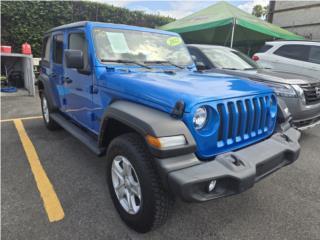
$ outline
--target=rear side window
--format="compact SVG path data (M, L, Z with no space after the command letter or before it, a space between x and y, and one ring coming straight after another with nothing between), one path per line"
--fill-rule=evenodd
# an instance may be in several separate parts
M311 46L310 50L309 57L308 61L314 63L320 64L320 46Z
M61 34L57 35L56 34L53 38L53 62L58 64L62 64L63 52L63 35Z
M88 52L88 48L87 43L84 32L77 32L75 33L70 33L69 36L69 49L77 50L81 50L83 53L84 62L84 66L83 70L86 71L90 71L89 57Z
M276 55L277 55L288 58L298 60L304 61L308 61L308 58L310 50L310 46L306 45L297 45L291 44L293 45L286 45L282 46L273 53Z
M45 37L43 41L42 54L41 56L43 60L49 62L50 60L50 47L51 43L49 35L48 37Z
M265 45L261 47L257 52L258 53L263 53L267 51L273 47L272 45Z

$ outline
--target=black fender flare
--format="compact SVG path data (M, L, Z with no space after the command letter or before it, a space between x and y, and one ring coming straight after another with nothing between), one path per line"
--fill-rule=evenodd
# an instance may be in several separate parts
M139 104L121 100L112 103L105 111L101 120L99 138L98 142L100 147L106 147L101 145L104 137L107 133L105 132L109 121L111 119L118 121L134 130L138 133L145 139L145 136L150 135L156 137L164 137L182 135L186 138L187 144L185 145L163 149L158 149L148 145L152 155L161 158L177 156L185 154L196 152L196 144L193 137L187 127L182 120L171 117L170 114Z
M44 93L45 94L49 105L53 110L57 110L59 107L59 101L57 101L57 97L55 97L52 84L50 81L49 77L44 75L40 75L38 79L38 83L37 83L39 91L39 95L40 94Z

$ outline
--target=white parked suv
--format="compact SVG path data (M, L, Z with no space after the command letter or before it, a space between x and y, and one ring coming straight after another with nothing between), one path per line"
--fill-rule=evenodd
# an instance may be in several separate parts
M257 53L253 55L252 59L258 62L262 66L266 68L270 68L276 71L287 72L301 74L315 78L320 79L320 42L304 41L273 41L271 42L267 42Z

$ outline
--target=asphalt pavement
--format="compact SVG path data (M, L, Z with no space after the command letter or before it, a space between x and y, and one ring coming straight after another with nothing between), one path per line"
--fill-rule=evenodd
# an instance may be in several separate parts
M58 221L50 222L32 170L13 121L6 121L1 123L1 195L2 199L1 210L2 239L14 240L23 239L43 240L48 239L162 239L170 240L207 239L282 239L304 239L309 240L320 239L320 126L303 133L301 141L302 149L300 157L295 163L280 170L258 183L254 187L239 195L198 204L186 203L176 200L173 210L166 224L155 231L145 234L139 234L131 230L122 222L113 206L105 181L105 157L97 157L81 143L64 130L51 132L46 129L41 118L27 118L22 121L27 134L33 144L43 168L52 185L64 211L64 217ZM2 97L2 119L8 119L41 115L38 98L26 97Z

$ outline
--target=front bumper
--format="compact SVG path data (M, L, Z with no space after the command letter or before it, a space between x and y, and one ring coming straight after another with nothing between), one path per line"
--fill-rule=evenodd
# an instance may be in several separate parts
M283 100L284 100L287 106L288 107L293 119L293 125L299 129L300 130L305 130L320 124L320 103L313 104L307 105L302 102L300 98L293 98L279 97Z
M172 158L156 160L162 179L169 190L176 195L180 196L184 201L196 201L200 202L222 197L239 193L244 191L251 187L258 181L279 169L295 161L299 157L300 147L298 141L300 137L300 132L290 127L285 133L276 133L271 137L263 141L237 151L231 152L217 156L214 160L207 162L201 161L193 154ZM212 192L207 191L208 183L213 180L216 180L216 186Z
M314 127L320 125L320 113L319 116L314 118L298 121L293 121L293 125L299 129L299 130L303 131Z

